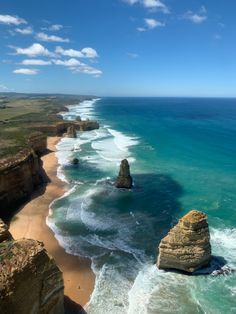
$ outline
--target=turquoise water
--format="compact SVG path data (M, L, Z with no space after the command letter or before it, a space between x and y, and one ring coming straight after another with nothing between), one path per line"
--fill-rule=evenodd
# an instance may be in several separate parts
M99 130L82 133L78 132L78 139L63 139L58 145L58 155L60 166L57 174L71 185L71 190L63 197L52 204L52 209L48 222L61 244L68 252L91 258L93 269L96 275L96 285L87 308L88 314L114 314L127 313L131 314L172 313L236 313L236 273L226 276L189 276L157 270L155 265L158 244L162 238L181 216L194 207L208 213L213 254L224 258L227 265L236 269L236 100L224 99L139 98L104 98L96 101L86 101L79 105L70 106L70 111L64 114L64 119L74 120L79 114L82 118L96 118L102 124ZM130 191L117 190L113 184L119 169L119 163L124 157L129 159L134 182L134 189ZM71 166L69 160L73 157L79 158L80 162L78 167Z

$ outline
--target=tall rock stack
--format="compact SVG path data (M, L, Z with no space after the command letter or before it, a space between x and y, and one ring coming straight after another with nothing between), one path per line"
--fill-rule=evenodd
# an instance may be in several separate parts
M116 181L116 187L119 188L123 188L130 189L132 188L132 184L133 182L132 178L130 174L130 169L129 164L127 160L128 159L125 159L121 161L119 174Z
M159 246L159 254L157 264L159 269L176 269L191 273L209 264L211 260L211 250L209 229L207 221L207 216L203 213L196 210L191 210L190 212L180 219L176 226L173 227L169 232L166 237L163 238Z

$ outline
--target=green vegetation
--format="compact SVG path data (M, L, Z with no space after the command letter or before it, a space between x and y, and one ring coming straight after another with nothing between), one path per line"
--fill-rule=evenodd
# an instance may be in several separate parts
M26 146L27 137L34 132L34 126L42 124L45 125L50 125L60 121L61 117L57 113L66 110L66 105L75 104L85 99L91 98L91 96L63 95L46 95L24 94L10 94L0 93L0 158L15 154Z

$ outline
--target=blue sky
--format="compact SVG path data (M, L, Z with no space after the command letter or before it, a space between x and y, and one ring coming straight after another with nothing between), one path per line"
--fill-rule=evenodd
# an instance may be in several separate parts
M8 0L0 3L0 91L93 94L101 96L199 96L236 97L236 0L210 0L206 1L192 0L57 0Z

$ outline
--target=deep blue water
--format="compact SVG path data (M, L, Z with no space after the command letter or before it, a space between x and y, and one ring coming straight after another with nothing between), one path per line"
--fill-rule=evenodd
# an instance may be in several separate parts
M180 274L168 273L158 270L155 265L158 244L162 238L181 216L193 208L207 212L209 219L213 254L224 257L227 264L233 269L236 265L236 99L138 98L104 98L96 101L88 101L70 108L70 112L64 114L64 118L72 120L79 115L83 118L94 118L100 121L101 127L98 131L78 133L78 139L63 139L58 146L58 156L61 166L58 174L65 177L70 183L72 189L66 196L54 202L48 222L56 234L61 244L69 251L76 255L86 256L92 259L94 272L96 273L96 286L87 309L89 314L97 313L136 313L236 313L236 275L215 277L211 276L203 276L191 277ZM112 185L119 170L119 163L124 157L129 159L135 188L131 191L118 190ZM69 160L74 156L79 158L80 164L77 168L70 165Z

